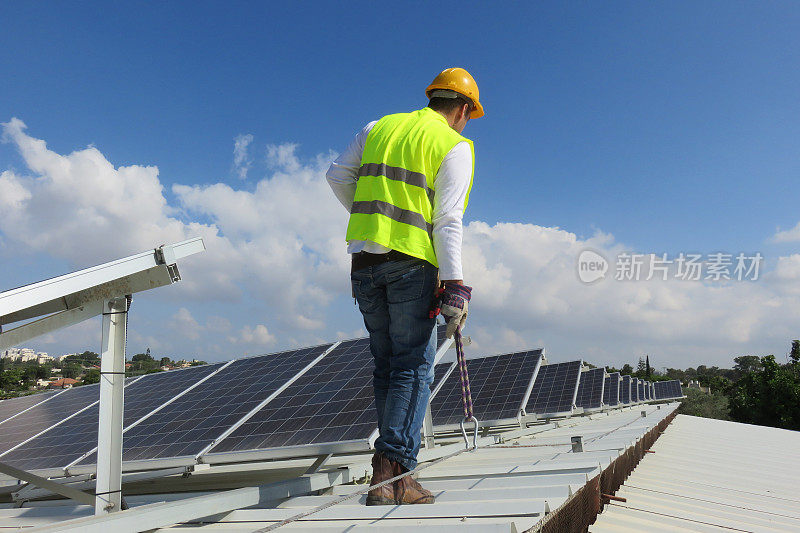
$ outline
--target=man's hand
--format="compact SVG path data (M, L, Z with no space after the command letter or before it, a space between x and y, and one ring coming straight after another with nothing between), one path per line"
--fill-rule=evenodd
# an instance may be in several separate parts
M444 288L441 297L441 312L447 323L446 338L451 338L459 326L463 327L467 317L468 305L471 295L472 288L463 284L460 280L453 280L449 281L444 281Z

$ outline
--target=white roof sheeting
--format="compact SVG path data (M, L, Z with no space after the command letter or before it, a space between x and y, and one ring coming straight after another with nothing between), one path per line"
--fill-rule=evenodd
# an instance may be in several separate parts
M678 407L678 403L666 405L644 405L530 427L527 431L519 429L480 439L481 448L445 460L420 472L419 481L438 496L434 505L366 507L364 495L333 506L280 529L331 533L339 531L490 531L524 531L536 525L546 513L555 509ZM154 493L145 500L131 499L132 509L101 517L101 521L91 517L68 520L82 515L81 506L35 507L24 509L0 509L0 527L49 524L46 531L131 531L168 526L169 522L154 523L156 515L166 515L179 523L161 530L171 532L188 528L218 532L224 530L251 531L265 527L358 490L364 486L341 484L360 478L368 468L369 456L350 457L348 466L330 464L331 471L341 472L339 480L315 488L324 490L320 495L300 495L269 504L235 508L201 524L195 518L202 515L194 508L210 497L216 502L237 490L200 497L194 505L191 498L173 503L153 504L168 499ZM421 451L420 460L429 460L464 447L460 437L457 443ZM583 452L573 453L570 438L577 435L583 436ZM182 512L196 512L189 518L183 518ZM324 470L308 479L319 480ZM207 471L210 475L218 467L212 466ZM148 504L138 509L134 505Z
M702 531L800 531L800 494L797 489L800 476L800 432L683 415L679 415L651 448L654 453L646 455L616 494L628 502L610 502L589 530L593 533Z

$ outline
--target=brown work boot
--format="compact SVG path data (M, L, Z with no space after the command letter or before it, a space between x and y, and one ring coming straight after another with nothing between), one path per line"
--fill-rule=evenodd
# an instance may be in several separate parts
M401 505L406 504L434 504L435 498L431 492L425 489L410 475L408 475L394 482L394 496L397 504ZM392 477L400 475L408 471L402 465L396 462L392 462Z
M372 458L372 462L373 472L371 482L371 486L392 478L392 463L382 454L376 452ZM369 491L366 501L366 505L394 505L395 503L393 483L390 483L382 487L375 489Z

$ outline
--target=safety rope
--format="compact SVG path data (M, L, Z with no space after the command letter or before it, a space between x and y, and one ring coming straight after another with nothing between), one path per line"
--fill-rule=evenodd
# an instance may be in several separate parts
M460 325L455 329L454 337L457 359L460 372L462 400L464 411L464 418L460 424L462 435L465 441L465 446L470 449L470 443L467 435L465 423L472 422L474 425L474 432L473 436L472 449L477 448L477 443L479 423L474 414L468 373L466 359L464 354L461 330Z
M419 465L414 469L374 485L367 485L365 487L307 511L299 513L280 522L275 523L263 528L253 531L253 533L266 533L314 514L346 501L353 499L361 495L389 484L433 466L453 457L457 456L469 450L470 449L464 448L425 464Z

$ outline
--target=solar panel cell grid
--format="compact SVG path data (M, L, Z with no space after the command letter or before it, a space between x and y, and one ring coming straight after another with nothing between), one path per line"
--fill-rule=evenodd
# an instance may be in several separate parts
M274 392L326 350L330 344L238 360L149 418L125 433L123 445L123 460L127 461L193 455L198 453L267 397ZM92 454L79 464L92 464L96 458Z
M478 421L502 420L515 419L518 415L525 399L525 395L536 370L541 360L541 349L497 356L467 360L467 367L473 404L473 411ZM462 399L460 373L457 367L431 402L431 411L434 425L446 425L459 424L464 418Z
M211 453L259 449L317 443L334 442L368 438L378 424L374 406L372 380L373 365L368 338L343 342L321 361L214 448Z
M585 409L593 409L600 408L603 403L603 396L605 381L605 370L602 368L596 368L582 372L580 379L576 401L576 405Z
M39 393L0 401L0 424L4 421L41 402L53 397L58 392L54 391Z
M549 414L571 412L577 389L582 365L582 361L572 361L563 363L541 366L526 407L526 413Z
M4 460L16 467L28 470L63 467L77 459L97 445L99 405L95 405L76 416L67 423L57 426L29 442L23 447L13 451L4 456ZM130 380L125 389L124 418L125 427L147 414L221 366L217 364L147 375L134 382Z
M679 398L682 396L682 392L679 380L669 380L671 381L658 382L654 383L655 399L659 400L668 399Z
M620 402L619 393L620 395L621 376L617 371L605 378L604 397L603 403L610 406L617 406Z
M23 414L5 422L0 427L0 455L5 454L13 447L53 425L76 413L99 399L99 384L77 387L67 390L53 401L47 401L37 405Z
M622 377L620 393L620 402L623 404L628 404L632 403L632 378L627 375Z

